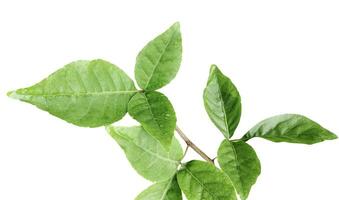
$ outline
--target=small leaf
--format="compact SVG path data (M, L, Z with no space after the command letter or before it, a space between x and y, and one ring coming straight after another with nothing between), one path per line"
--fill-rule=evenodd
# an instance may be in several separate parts
M164 181L174 176L177 170L177 168L183 155L182 149L178 141L174 137L171 145L169 151L166 151L158 141L145 131L142 127L138 126L132 127L116 127L110 126L106 128L109 134L112 136L125 152L127 158L135 170L142 176L147 179L151 181Z
M156 183L151 186L138 195L135 199L136 200L182 200L182 193L178 185L177 180L175 175L174 177L169 180L161 182Z
M63 68L50 75L49 77L30 87L9 92L8 96L30 103L48 112L53 115L76 125L86 127L96 127L110 124L121 119L126 113L129 100L136 92L133 81L121 70L113 64L103 60L95 60L91 61L78 61L70 63Z
M312 144L322 142L322 141L336 139L337 137L336 135L319 125L319 124L304 116L295 114L283 114L285 115L280 115L269 118L262 121L256 125L243 136L242 140L246 141L254 137L260 137L275 142L286 142L293 143Z
M228 77L224 76L217 66L212 65L210 71L208 82L203 94L205 108L209 116L212 121L224 135L227 138L231 138L240 120L241 112L241 99L239 93L237 89Z
M239 194L241 199L243 200L247 199L251 188L255 183L261 171L261 167L260 162L253 148L248 144L242 141L232 142L234 141L228 141L226 138L221 144L218 151L218 161L221 168L228 176L231 180L236 189Z
M182 53L182 40L180 31L180 27L179 23L176 23L170 27L170 28L150 42L144 47L138 55L136 60L135 71L135 77L138 84L142 89L149 91L158 89L164 86L170 82L176 75L179 69L181 63Z
M174 109L171 104L167 97L161 93L152 91L153 92L138 93L132 97L128 105L128 111L131 116L139 122L147 132L153 136L167 149L171 145L174 132L176 124L176 117Z
M230 180L223 172L218 169L212 164L206 162L194 160L187 163L180 169L177 175L178 182L180 187L185 194L188 200L236 200L236 196L235 191L232 184Z

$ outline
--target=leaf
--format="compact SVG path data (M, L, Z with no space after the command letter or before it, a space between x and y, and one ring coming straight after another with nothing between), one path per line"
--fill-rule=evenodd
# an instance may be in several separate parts
M147 179L151 181L164 181L174 176L177 170L177 168L183 155L182 149L178 141L174 137L169 151L166 151L158 141L145 131L142 127L138 126L132 127L116 127L110 126L106 128L108 132L116 141L124 151L128 160L135 170L142 176Z
M164 86L170 82L176 75L179 69L181 63L182 53L182 40L180 31L180 27L179 23L176 23L170 27L170 28L150 42L142 49L138 55L136 60L135 71L135 77L138 84L142 89L149 91L158 89Z
M312 144L322 142L322 141L336 139L337 137L336 135L319 125L319 124L304 116L295 114L283 114L285 115L280 115L269 118L262 121L256 125L243 136L242 140L246 141L254 137L260 137L275 142L286 142L293 143Z
M128 101L136 92L133 81L121 70L116 66L106 61L102 60L85 61L81 60L69 64L52 74L47 78L36 84L30 87L9 92L8 96L36 105L39 108L48 112L53 115L76 125L86 127L96 127L110 124L121 119L126 114L127 110Z
M230 180L223 172L218 169L212 164L206 162L194 160L187 163L180 169L177 175L178 182L180 187L185 194L188 200L236 200L236 195L232 184Z
M221 143L218 152L218 159L219 165L224 172L226 173L233 183L242 200L247 199L251 188L255 183L261 171L261 167L260 162L253 148L248 144L242 141L233 142L226 139Z
M175 175L174 177L169 180L161 182L156 183L151 186L138 195L135 200L182 200L182 193L178 185L177 180Z
M169 101L166 96L158 92L151 91L153 92L138 93L132 97L128 105L128 111L131 116L139 122L140 122L144 129L155 138L167 149L171 145L174 132L176 124L176 117L174 109Z
M216 65L212 65L210 71L208 82L203 94L205 108L211 120L224 135L227 138L231 138L240 120L241 112L241 99L239 94L236 88L229 78L223 75Z

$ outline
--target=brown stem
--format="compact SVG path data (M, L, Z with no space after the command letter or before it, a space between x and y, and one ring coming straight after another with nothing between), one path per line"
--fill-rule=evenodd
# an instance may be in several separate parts
M176 126L176 131L179 135L186 143L189 147L190 147L204 159L209 162L214 164L213 160L208 156L198 147L188 138L178 126Z

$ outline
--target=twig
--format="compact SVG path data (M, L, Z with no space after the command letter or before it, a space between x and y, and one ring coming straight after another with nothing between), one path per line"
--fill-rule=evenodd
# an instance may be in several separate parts
M211 163L214 164L213 160L208 156L198 147L188 138L178 126L176 126L176 131L179 135L185 142L187 145L188 146L191 148L202 157L202 158Z

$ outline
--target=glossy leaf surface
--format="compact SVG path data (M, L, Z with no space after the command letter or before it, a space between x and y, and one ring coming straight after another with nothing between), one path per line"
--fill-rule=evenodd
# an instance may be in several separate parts
M152 91L153 92L138 93L132 97L130 101L128 106L128 110L129 114L141 124L146 131L154 137L167 149L171 145L174 132L176 124L176 117L174 109L167 97L161 93Z
M255 126L244 135L242 139L244 140L248 140L254 137L260 137L275 142L286 142L293 143L312 144L322 142L322 141L336 139L337 137L336 135L319 125L319 124L304 116L295 114L283 114L285 115L280 115L269 118L262 121Z
M135 199L136 200L182 200L182 193L179 187L175 175L172 179L165 181L156 183L151 186L138 195Z
M179 69L181 63L182 53L182 40L180 31L180 27L179 23L176 23L170 27L170 28L150 42L144 47L138 55L136 60L135 71L135 77L138 84L141 88L147 91L155 90L160 88L164 86L170 82L176 75Z
M159 141L146 132L141 126L129 127L116 127L110 126L106 128L109 133L116 141L124 151L128 160L135 170L142 176L147 179L151 181L162 181L167 180L172 177L176 173L179 162L183 155L182 149L178 141L173 137L173 141L168 152L162 146Z
M233 142L226 139L221 143L218 152L218 161L221 168L228 176L231 180L242 200L247 199L251 188L255 183L261 171L261 167L260 162L253 148L248 144L242 141Z
M194 160L187 163L180 170L177 175L179 185L181 189L185 194L188 200L236 200L236 194L230 179L221 171L211 164L206 162Z
M135 94L136 90L133 82L124 72L114 65L104 60L95 60L91 61L78 61L70 63L63 68L50 75L49 77L30 87L7 93L9 96L32 104L49 113L62 119L79 126L90 127L96 127L110 124L122 118L127 113L127 106L130 98Z
M227 138L231 138L240 120L241 112L241 99L239 93L234 85L230 79L221 73L217 66L212 65L210 71L208 82L203 94L205 108L209 116L212 121L224 135Z

